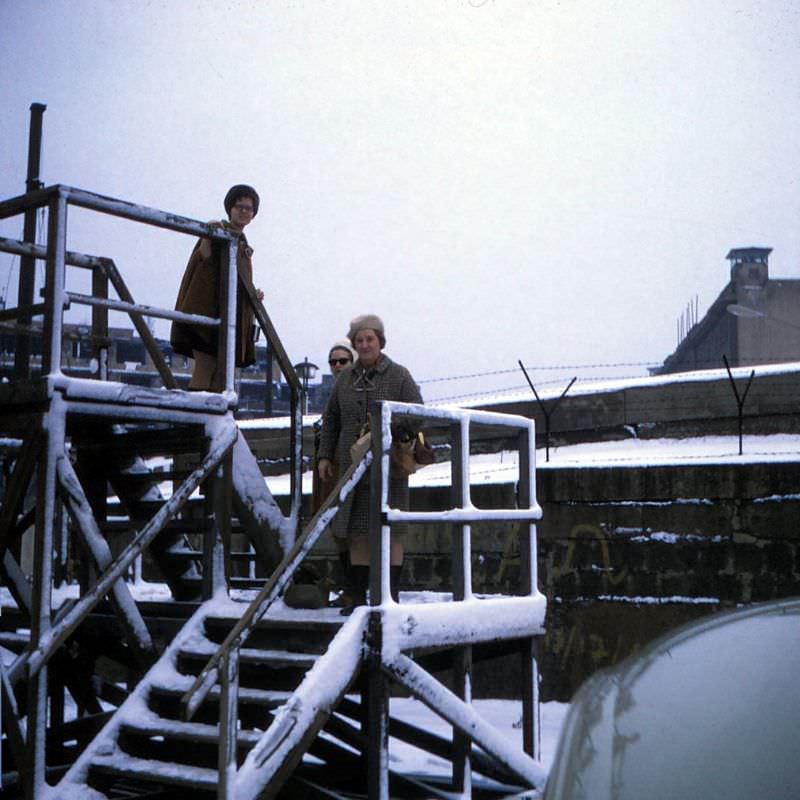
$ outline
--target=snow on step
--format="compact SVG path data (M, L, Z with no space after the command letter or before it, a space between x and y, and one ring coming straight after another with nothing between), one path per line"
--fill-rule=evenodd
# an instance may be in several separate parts
M126 720L121 724L121 730L139 735L168 737L172 739L188 740L216 744L219 739L219 725L193 722L185 722L168 719L153 714ZM262 732L253 730L242 729L237 732L237 741L253 746L261 737Z
M170 763L138 758L125 754L117 754L105 756L95 755L92 760L92 769L122 777L152 780L179 786L210 790L215 790L218 783L218 775L217 770L182 764Z

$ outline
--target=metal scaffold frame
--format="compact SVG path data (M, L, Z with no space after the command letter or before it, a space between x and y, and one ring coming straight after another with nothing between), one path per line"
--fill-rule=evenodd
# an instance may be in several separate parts
M423 702L452 726L452 741L446 745L454 790L470 798L474 772L540 789L546 776L538 758L538 674L533 643L543 634L546 602L537 587L535 457L534 422L510 415L388 402L370 405L371 448L353 464L301 532L301 386L271 322L248 281L243 291L291 388L290 451L291 483L288 515L280 511L235 423L234 346L238 271L236 237L217 227L58 184L0 203L0 219L46 207L48 216L46 244L0 239L0 250L47 262L42 301L0 311L0 324L43 339L41 374L24 373L0 388L0 435L18 442L0 506L0 572L28 636L1 634L0 645L13 648L14 660L0 669L5 744L18 766L26 800L48 800L121 777L150 784L191 786L226 800L277 797L288 780L295 780L305 753L316 744L330 759L365 765L369 798L388 800L390 780L414 787L414 779L391 772L389 761L390 687L393 683ZM66 250L68 209L70 205L223 243L219 319L136 304L113 260ZM361 479L370 483L370 543L369 602L336 628L323 653L278 653L255 644L303 562ZM191 516L182 516L199 488L205 493L200 554L169 543L164 553L188 556L201 586L181 626L161 649L128 581L133 563L172 532L171 523L190 524ZM401 418L450 442L451 486L447 510L415 511L391 507L388 493L392 422ZM393 601L389 587L391 524L447 525L452 537L452 596L435 602ZM511 747L471 706L475 646L509 645L522 659L523 749ZM226 378L221 394L180 391L144 317L178 320L218 329L218 361ZM481 426L503 429L518 451L519 477L515 508L477 509L469 493L472 433ZM476 596L472 581L472 525L489 522L518 529L521 570L518 593L512 596ZM136 488L148 477L139 439L153 425L158 433L192 431L199 460L180 473L173 467L171 494L155 501L135 490L131 501L123 497L123 478ZM164 388L145 388L108 381L108 313L113 310L128 313L160 373ZM243 733L241 716L243 665L271 660L310 665L268 717ZM64 312L72 303L91 307L97 379L71 378L62 367ZM231 599L231 517L236 515L265 571L262 587L248 607ZM70 656L84 646L81 636L91 624L93 659L109 615L123 641L107 643L128 673L127 690L97 674L75 672ZM144 748L172 736L215 749L216 765L156 762L127 752L124 739L145 736ZM54 594L54 557L69 534L84 553L78 596L61 603ZM125 475L91 465L85 451L116 438L119 431L133 435L124 441ZM176 718L159 716L148 703L167 673L182 689ZM110 488L129 509L124 547L113 549L105 532L112 527L107 505ZM92 270L92 295L68 290L67 267ZM33 528L33 552L28 575L14 547ZM202 658L194 679L179 671L177 661L188 656ZM87 713L65 723L64 701L68 693ZM434 677L434 660L453 676L452 691ZM187 574L166 575L174 601ZM219 613L228 627L215 639L205 637L206 625L220 625ZM193 719L207 713L210 701L216 710L214 724ZM343 746L319 736L323 729L340 736ZM358 685L361 705L344 696ZM115 711L105 711L100 701L110 699ZM54 748L61 760L47 760Z
M0 573L22 616L29 622L29 640L2 677L3 724L29 799L41 797L46 785L47 760L45 746L50 720L60 716L48 711L55 681L47 669L90 613L107 597L116 614L134 659L143 670L155 659L152 638L125 581L131 566L179 513L200 484L209 481L221 485L241 447L255 464L232 418L237 402L234 384L234 354L237 284L237 236L222 229L180 216L57 184L0 203L0 219L47 209L46 245L0 238L0 250L47 263L41 301L0 310L0 324L26 343L32 336L42 336L41 372L32 377L29 363L20 364L15 379L0 386L0 434L19 437L19 448L8 478L0 509ZM128 545L114 557L98 523L96 486L87 488L77 476L70 427L99 424L107 426L132 423L196 426L206 443L199 462L152 518L144 520ZM67 218L70 205L185 234L207 237L222 243L219 319L136 303L112 259L67 251ZM243 282L245 301L250 303L290 387L292 416L290 442L291 510L285 518L275 504L250 496L249 487L232 486L264 560L274 565L293 540L300 517L301 424L300 383L269 318L250 282ZM226 381L220 395L179 391L166 360L145 322L146 316L217 328L218 362ZM164 389L150 389L108 382L108 312L127 311L160 374ZM81 587L80 597L53 611L53 558L63 514L68 514L92 576ZM75 303L92 308L92 332L97 380L72 378L63 372L64 311ZM223 559L212 557L226 539L225 520L231 490L215 493L211 525L205 534L204 596L225 585ZM11 547L33 525L32 574L26 575ZM67 287L67 267L91 270L92 295L71 292ZM36 483L34 507L25 509L30 482ZM263 542L263 526L277 534L275 543ZM26 687L22 704L18 702L22 685ZM112 286L119 298L108 297Z
M535 498L535 434L532 420L480 411L433 409L413 404L375 401L370 408L370 430L380 432L360 462L353 464L262 590L182 698L188 720L216 685L225 701L220 716L218 799L227 800L272 796L301 757L310 725L318 714L330 714L363 667L366 671L367 755L369 798L389 799L389 686L392 681L402 686L454 726L453 785L467 797L471 796L471 757L473 741L523 785L542 787L546 776L540 762L538 727L538 675L534 647L535 637L543 635L546 600L538 590L535 523L542 515ZM370 606L354 613L323 660L314 667L238 769L235 757L238 722L235 702L240 651L260 620L266 616L339 508L369 468L370 472ZM392 508L387 500L392 417L404 416L449 427L453 451L450 511L411 511ZM447 603L395 603L389 589L391 522L432 522L452 525L453 569L453 600ZM523 751L515 752L471 707L471 653L474 643L520 639L523 668ZM484 424L517 430L520 472L518 509L478 509L471 503L469 459L470 427ZM489 520L520 525L521 596L477 599L472 592L471 525ZM449 691L406 654L432 647L452 647L455 691Z

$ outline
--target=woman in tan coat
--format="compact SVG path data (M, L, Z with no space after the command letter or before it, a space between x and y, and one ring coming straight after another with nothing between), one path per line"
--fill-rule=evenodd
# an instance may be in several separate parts
M225 197L224 206L229 218L227 222L209 223L239 234L235 361L236 367L245 367L255 362L255 348L252 333L254 315L243 290L243 284L252 284L252 251L243 232L258 212L259 196L251 186L240 184L232 187ZM196 244L188 262L180 287L175 307L177 311L219 318L219 287L221 258L220 245L202 237ZM175 352L194 359L194 366L189 390L221 391L224 387L224 377L217 369L217 330L181 322L173 322L170 340ZM257 295L260 301L263 297L263 292L259 289Z

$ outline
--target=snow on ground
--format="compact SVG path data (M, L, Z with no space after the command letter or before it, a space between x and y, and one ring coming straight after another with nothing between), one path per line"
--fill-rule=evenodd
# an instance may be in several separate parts
M643 468L649 466L715 464L759 463L764 461L791 462L800 460L800 435L786 434L762 435L747 435L743 437L743 454L739 455L739 436L708 436L685 438L664 438L658 439L632 438L616 441L584 443L550 448L549 461L545 461L545 449L541 448L536 451L536 469L550 469L584 467L620 467ZM476 455L470 456L470 480L473 485L517 482L518 478L517 453L512 450L493 454ZM450 486L450 461L429 465L410 477L410 487ZM289 495L289 476L273 476L266 479L272 493L277 496ZM303 490L306 495L311 493L311 471L303 474Z
M522 732L521 727L522 703L514 700L485 700L479 699L474 701L474 706L483 718L504 734L514 746L522 749ZM419 750L411 745L392 739L390 743L390 767L398 771L420 775L440 776L449 775L449 762ZM442 719L421 702L412 698L394 698L390 700L391 712L406 721L426 731L449 738L453 729ZM542 764L548 771L552 763L561 730L569 705L564 703L550 702L541 705L541 738Z
M650 376L594 379L590 380L580 379L573 384L569 391L570 398L580 395L587 395L639 388L653 388L672 384L708 382L728 379L727 369L720 368ZM459 400L459 408L470 408L532 400L532 394L529 388L472 396ZM800 362L784 362L777 364L772 364L731 368L731 374L736 381L749 380L752 371L756 380L760 377L796 373L800 370ZM544 387L537 392L543 401L559 398L567 384L565 380L562 385ZM448 403L432 401L429 405L435 407L448 405Z

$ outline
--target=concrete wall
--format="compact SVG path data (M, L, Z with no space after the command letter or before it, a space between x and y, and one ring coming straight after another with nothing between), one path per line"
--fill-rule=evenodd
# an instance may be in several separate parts
M668 467L568 469L539 466L537 492L544 516L538 527L540 588L548 599L547 634L539 649L543 699L568 700L578 685L596 669L616 663L665 631L706 614L741 604L800 595L800 463L735 464ZM496 523L477 525L473 531L473 577L475 592L516 592L519 584L518 532L515 526ZM451 587L450 531L444 526L418 525L408 534L403 589L449 591ZM517 659L506 657L476 668L475 693L501 697L519 679ZM482 508L508 506L514 503L514 484L473 487L473 502ZM424 488L412 491L413 508L446 508L447 489ZM336 567L329 541L316 553L320 566L335 578Z

